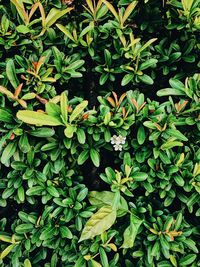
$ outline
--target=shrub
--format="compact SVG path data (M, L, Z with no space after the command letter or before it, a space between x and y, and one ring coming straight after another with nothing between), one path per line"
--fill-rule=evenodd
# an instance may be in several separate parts
M96 0L77 1L73 0L54 1L12 0L2 2L0 6L0 57L0 164L0 266L5 267L35 266L56 267L56 266L77 267L156 266L160 267L183 266L200 266L198 242L199 237L200 195L199 103L200 91L199 58L200 0L172 0L168 1L148 0L136 1L122 0L118 1Z

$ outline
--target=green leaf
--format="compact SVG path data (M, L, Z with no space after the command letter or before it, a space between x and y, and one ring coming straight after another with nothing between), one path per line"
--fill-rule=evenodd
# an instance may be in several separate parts
M24 111L18 111L17 114L17 118L28 124L39 125L52 126L56 126L63 125L63 123L58 118L42 113L33 111L29 111L28 110Z
M87 106L88 105L88 101L87 100L83 100L85 101L82 101L82 103L78 104L74 110L73 111L71 115L70 116L70 123L74 121L83 111Z
M24 153L27 153L31 149L28 138L26 133L24 133L24 134L20 136L19 145L20 150Z
M52 255L51 260L50 267L59 267L57 266L58 262L58 256L56 252Z
M85 62L84 60L76 60L76 61L72 63L66 67L66 70L70 70L69 69L75 70L81 67Z
M100 192L96 191L91 191L89 194L89 200L91 204L99 208L103 207L104 206L113 206L115 198L115 193L108 191L104 191ZM128 205L125 199L121 196L118 204L117 211L117 217L121 217L125 215L128 211Z
M103 265L103 267L109 267L109 264L107 255L103 247L100 247L99 250L101 262Z
M13 155L15 152L17 147L17 143L12 141L4 148L1 158L1 162L2 164L6 164Z
M175 230L178 231L181 225L183 220L183 216L181 212L179 212L175 221Z
M189 254L185 256L186 257L181 258L179 262L180 266L187 266L193 263L195 260L197 256L196 254Z
M6 88L2 86L0 86L0 92L1 94L5 94L6 96L10 98L14 98L14 94Z
M151 255L152 256L156 257L158 254L160 250L160 245L158 239L153 246L152 248Z
M47 28L52 26L57 20L67 13L68 13L74 8L67 8L63 10L58 9L54 8L52 8L47 16L45 20L45 27L47 27Z
M138 76L140 75L137 76L139 80L140 80L146 84L151 85L155 82L153 80L149 75L144 74L142 75Z
M96 167L99 167L100 165L100 155L98 151L93 148L91 148L90 151L90 157L93 163Z
M44 230L43 230L39 238L41 239L39 240L47 240L52 238L55 233L55 231L56 231L54 227L48 227Z
M129 82L133 80L134 76L134 74L126 74L123 78L121 84L123 86L127 85Z
M104 73L100 76L99 83L100 85L104 85L107 80L109 77L109 73Z
M144 44L138 51L137 53L139 54L140 53L148 47L154 42L158 39L157 38L153 38L151 39Z
M144 70L156 64L158 61L157 59L152 59L154 58L147 60L140 65L139 68L140 70Z
M25 198L25 195L23 186L20 186L17 191L17 193L18 197L21 202L24 202Z
M56 25L67 37L73 41L75 41L74 38L68 29L61 24L56 24Z
M78 158L77 162L79 164L77 165L82 165L89 157L89 151L87 150L82 151L79 155Z
M77 131L76 132L78 140L80 144L85 144L86 138L85 131L81 128L77 128Z
M176 259L174 255L170 255L170 260L174 267L177 267L177 263Z
M47 114L52 116L55 117L60 117L61 112L60 107L56 104L52 102L48 102L45 106L45 109Z
M49 186L46 188L48 193L52 196L55 197L59 197L59 193L57 189L53 186Z
M124 248L132 248L134 246L134 242L138 232L139 228L143 221L133 214L131 214L130 217L130 224L126 229L124 233L124 241L121 247Z
M12 188L7 188L3 191L2 195L2 199L7 199L14 193L15 189L14 187L10 187Z
M64 123L67 124L68 120L68 113L67 108L68 102L67 97L65 92L64 91L61 95L60 102L60 106L62 118Z
M89 262L91 263L91 267L102 267L102 265L93 259L92 258Z
M82 199L85 199L88 194L88 188L83 188L79 193L77 196L77 201L80 202L84 200Z
M184 141L188 141L188 138L183 135L179 130L175 129L168 129L164 132L166 133L172 137L175 137L180 140Z
M71 239L73 238L73 234L72 233L69 229L69 228L65 226L62 226L58 229L60 229L60 231L62 238L66 238Z
M182 91L184 92L185 90L185 85L183 83L176 79L171 78L169 81L169 83L171 86L173 88L177 90Z
M144 125L140 125L140 126L137 133L137 139L139 144L142 145L144 142L146 137L145 134L145 130L143 126Z
M79 241L80 242L84 240L90 239L98 235L100 235L111 227L114 223L116 219L116 210L113 210L111 206L105 206L101 208L95 213L91 217L87 222L83 230L80 238Z
M15 90L18 86L20 84L18 79L16 75L16 71L14 63L15 62L11 59L10 58L7 62L6 67L6 74L8 78L8 79L12 85Z
M126 9L122 20L123 24L125 23L125 22L128 18L135 8L138 2L139 1L132 1L134 2L130 3Z
M187 240L183 240L183 243L190 249L194 252L197 253L199 252L195 242L191 239L189 238L185 239Z
M12 122L12 118L13 118L11 113L5 110L0 108L0 122L4 122L11 123Z
M42 192L43 190L44 192L44 188L43 187L38 185L39 186L36 186L29 188L26 192L27 195L30 196L38 195L39 196Z
M30 32L30 29L26 26L24 25L20 25L16 27L17 32L24 34L26 34Z
M174 177L174 179L177 184L178 185L182 187L184 186L185 182L183 178L178 174L175 174Z
M113 4L111 4L106 0L102 0L102 1L112 13L119 23L119 16L115 9L112 5Z
M47 138L52 136L56 133L55 132L53 129L49 128L42 127L44 128L36 128L38 129L28 131L28 135L29 134L36 137L43 138Z
M142 172L136 172L132 174L131 177L134 181L143 181L147 179L148 175L146 173Z
M68 138L72 138L77 129L78 128L74 125L72 125L68 124L64 131L65 136Z
M26 223L18 225L15 229L16 233L20 234L24 234L32 231L34 227L34 225L30 223Z
M110 50L105 49L104 52L105 61L107 66L110 66L112 61L111 54L109 51Z
M94 27L91 23L90 25L86 26L81 32L79 36L79 39L82 41L83 41L83 37L81 40L80 38L87 34L88 32L94 29Z
M168 96L173 95L178 96L185 95L185 92L175 89L170 88L166 88L164 89L158 90L157 92L157 96Z
M169 141L171 140L168 141L161 146L161 149L164 150L170 149L177 146L183 146L183 143L178 141Z

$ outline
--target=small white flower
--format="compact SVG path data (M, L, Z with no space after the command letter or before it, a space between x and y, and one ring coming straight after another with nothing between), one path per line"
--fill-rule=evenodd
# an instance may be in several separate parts
M117 142L118 139L118 136L114 135L111 137L111 144L117 144L118 140Z
M120 143L121 144L125 144L126 138L127 137L123 137L120 135L119 134L118 139Z
M122 151L122 145L118 144L115 144L114 147L115 151Z
M126 139L127 138L120 135L118 137L117 135L113 135L111 138L111 143L113 146L115 151L122 151L122 147L123 149L122 145L125 144Z

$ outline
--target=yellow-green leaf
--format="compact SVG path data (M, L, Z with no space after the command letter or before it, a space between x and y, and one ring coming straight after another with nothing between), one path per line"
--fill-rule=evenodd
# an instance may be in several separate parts
M90 261L92 267L102 267L102 265L96 261L92 259Z
M26 259L24 262L24 267L32 267L32 265L30 261L28 260L30 259Z
M161 149L164 150L170 149L177 146L183 146L183 143L178 141L172 141L170 140L168 141L161 146Z
M69 30L62 25L60 24L56 24L56 25L67 37L73 41L75 41L72 35Z
M13 98L14 96L15 95L6 88L2 86L0 86L0 93L4 94L8 97Z
M28 14L27 12L26 12L22 1L15 0L11 0L12 4L15 6L18 13L21 18L26 25L29 21Z
M67 124L68 118L68 113L67 108L68 102L67 97L65 92L64 91L61 95L60 101L60 105L62 118L65 124Z
M77 127L75 125L71 125L69 123L64 131L65 136L68 138L72 138L74 133L75 131L76 133Z
M116 210L114 209L110 206L105 206L101 208L95 213L91 217L87 222L82 232L79 242L84 240L92 238L98 235L100 235L111 227L114 223L116 219Z
M107 7L111 12L117 20L119 23L120 21L119 20L119 16L112 4L111 4L106 0L102 0L102 1Z
M15 246L17 244L12 244L10 245L4 249L0 255L0 258L1 260L5 258L11 251Z
M82 112L87 106L88 105L88 101L86 100L84 101L76 106L76 107L73 111L70 117L70 123L76 119Z
M123 24L125 23L125 22L128 18L135 8L138 2L139 1L134 1L130 4L129 5L126 9L122 20Z
M36 125L40 125L53 126L63 125L63 124L58 118L42 113L33 111L29 111L28 110L24 111L18 111L17 114L17 118L28 124Z
M0 235L0 240L4 242L11 243L13 243L12 238L8 236L6 236Z
M93 13L94 13L94 9L93 5L92 0L86 0L86 2L88 6L92 12Z
M60 18L67 13L68 13L74 8L67 8L63 10L58 9L54 8L52 8L47 16L45 20L45 27L50 27Z
M181 0L184 10L185 11L190 11L191 8L193 4L194 0Z
M154 42L158 39L157 38L153 38L151 39L144 44L138 51L138 54L142 52L144 50Z

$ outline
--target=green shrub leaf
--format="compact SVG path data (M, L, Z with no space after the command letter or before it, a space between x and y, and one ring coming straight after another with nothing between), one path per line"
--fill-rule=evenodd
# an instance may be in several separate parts
M94 214L92 216L87 222L83 230L80 238L79 241L80 242L87 239L90 239L96 236L101 234L105 231L109 229L114 223L116 219L116 210L113 210L111 206L105 206L101 208Z

